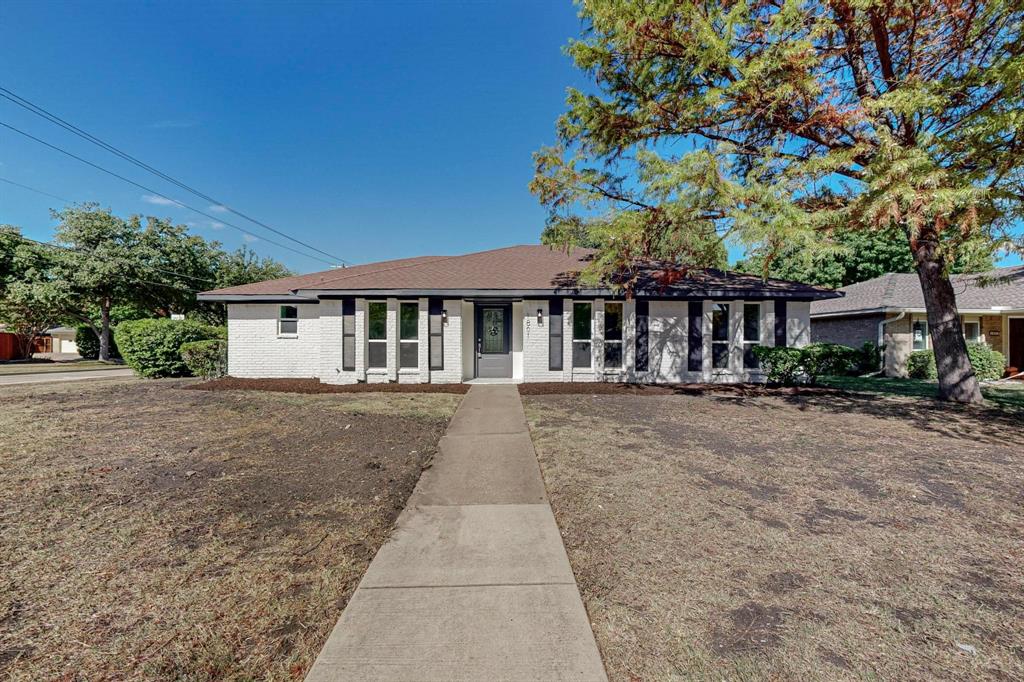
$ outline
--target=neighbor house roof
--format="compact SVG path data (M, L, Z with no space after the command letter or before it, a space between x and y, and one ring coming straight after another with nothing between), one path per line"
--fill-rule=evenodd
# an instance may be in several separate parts
M925 307L921 286L916 273L888 273L879 277L839 289L846 295L841 298L814 301L811 311L812 317L864 314L892 311L923 311ZM961 312L972 311L1024 310L1024 265L993 270L985 273L955 275L951 276L958 308Z
M316 300L321 296L354 295L417 295L496 296L552 295L556 293L611 294L611 287L588 287L579 283L579 275L592 258L593 250L578 248L568 250L539 245L521 245L457 256L428 256L367 264L204 292L198 296L203 300L225 301L270 300ZM670 297L703 296L713 297L755 295L759 297L813 299L836 295L829 290L802 284L716 270L695 270L668 284L664 264L650 262L640 267L636 289L637 295Z

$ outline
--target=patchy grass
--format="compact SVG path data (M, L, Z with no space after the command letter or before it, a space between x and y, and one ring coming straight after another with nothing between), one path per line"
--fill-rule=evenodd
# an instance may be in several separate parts
M936 398L938 387L936 382L922 380L881 377L860 377L828 376L820 381L821 385L853 392L861 392L889 396L903 396L932 399ZM1011 381L998 384L982 384L982 392L985 398L995 405L1007 408L1024 410L1024 381Z
M105 382L4 388L4 408L0 413L0 566L0 677L16 680L57 679L300 679L309 667L419 477L459 400L459 395L307 395L179 390L186 382Z
M1024 672L1024 462L1020 446L1021 414L990 406L965 408L935 401L852 393L826 392L777 396L718 393L703 395L548 395L523 397L550 498L607 667L612 680L723 679L1022 679Z
M0 376L30 374L58 372L88 371L107 369L120 369L125 368L124 364L113 362L105 362L97 360L78 360L76 361L36 361L28 362L18 361L6 363L0 363Z

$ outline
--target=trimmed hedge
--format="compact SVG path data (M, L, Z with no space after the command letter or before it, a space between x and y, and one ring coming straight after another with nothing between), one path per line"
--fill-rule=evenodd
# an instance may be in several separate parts
M76 329L75 342L79 353L83 358L93 360L98 359L99 355L99 338L89 325L78 325ZM114 329L112 328L110 338L110 358L116 358L121 357L115 339Z
M185 343L221 338L225 335L223 328L215 327L189 320L175 320L162 318L121 322L116 329L116 339L125 362L141 376L152 378L172 376L188 376L189 369L182 357L180 350Z
M1002 377L1006 366L1005 356L1001 352L991 349L987 344L979 342L968 342L967 349L969 358L978 380L993 380ZM937 380L937 369L933 350L913 351L908 358L907 367L908 376L916 379Z
M875 344L868 342L859 350L833 343L817 343L798 348L755 346L753 350L766 374L767 381L773 384L792 385L800 383L814 384L821 375L851 375L876 371L878 360L878 350Z
M183 360L192 375L206 379L211 379L224 376L227 372L227 342L222 339L212 339L208 340L189 342L182 345L180 351Z

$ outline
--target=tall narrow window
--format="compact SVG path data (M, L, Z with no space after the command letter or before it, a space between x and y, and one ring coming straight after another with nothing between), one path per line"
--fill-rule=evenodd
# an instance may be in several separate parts
M912 324L912 350L926 350L928 347L928 325L926 320L915 320Z
M298 314L296 306L280 306L279 311L278 334L288 336L297 335L297 328Z
M754 303L745 303L744 308L743 341L743 365L745 369L759 369L759 362L753 351L754 347L760 343L761 336L760 325L761 305Z
M575 302L573 306L573 340L572 344L573 354L573 368L590 368L592 364L592 337L591 322L592 304L588 302Z
M703 305L701 301L690 301L688 305L687 368L689 372L702 372L703 368Z
M712 369L728 369L729 365L729 321L730 305L715 303L712 310Z
M400 327L399 368L418 368L419 342L419 304L415 302L401 302L400 307Z
M368 358L367 367L372 368L385 368L387 364L387 303L382 301L370 301L368 305Z
M605 303L604 324L604 367L612 369L620 369L623 365L623 304L619 302Z
M355 302L354 298L344 298L342 301L342 369L345 371L355 371Z

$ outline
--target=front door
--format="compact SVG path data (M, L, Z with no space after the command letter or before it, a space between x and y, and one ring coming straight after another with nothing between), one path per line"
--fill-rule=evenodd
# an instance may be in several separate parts
M512 378L511 325L511 304L499 304L477 303L475 307L476 315L476 376L482 378Z
M1024 318L1009 318L1009 356L1007 360L1009 366L1017 367L1017 371L1024 371Z

